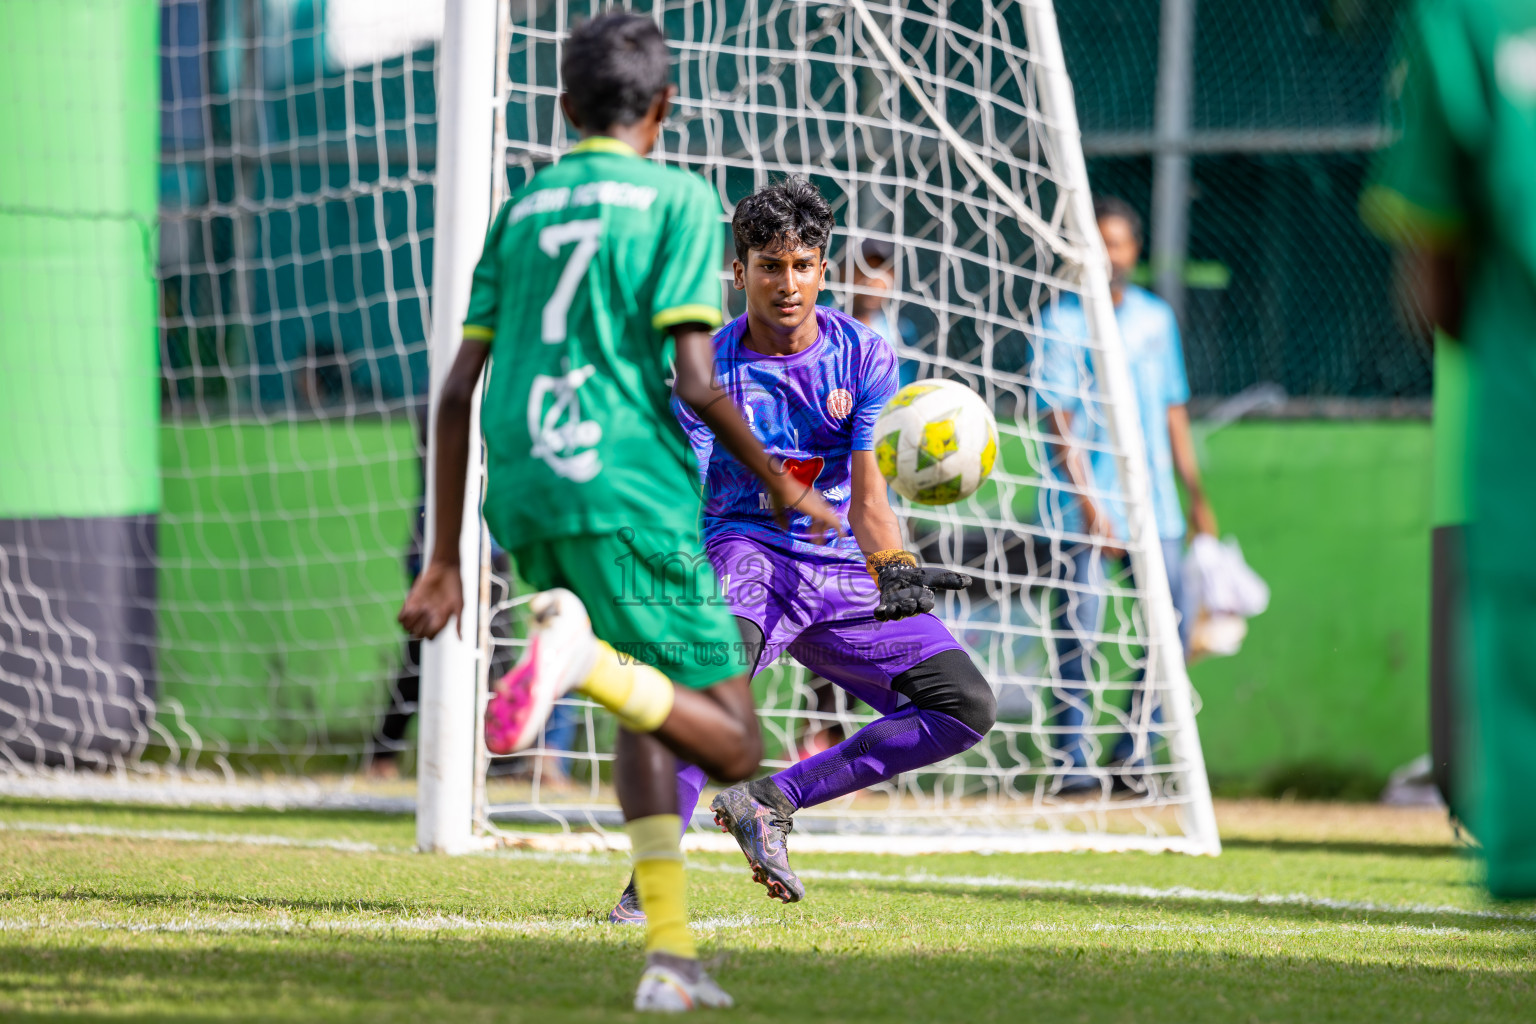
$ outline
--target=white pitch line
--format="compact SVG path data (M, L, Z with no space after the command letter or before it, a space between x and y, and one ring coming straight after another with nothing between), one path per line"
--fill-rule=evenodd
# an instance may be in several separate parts
M729 916L708 918L688 922L690 929L709 931L718 931L756 928L766 924L783 924L783 921L762 919L751 915L733 915Z
M402 933L433 934L497 934L528 936L604 930L604 924L591 918L515 920L486 920L453 915L433 915L385 919L260 917L194 915L162 921L81 919L0 919L0 932L60 931L141 934L342 934L387 935ZM1424 926L1401 924L1357 924L1286 926L1238 924L1125 924L1088 922L966 926L968 930L980 930L991 936L1004 932L1050 935L1121 934L1211 935L1245 937L1329 937L1344 933L1438 937L1509 933L1499 928L1491 933L1450 926ZM742 915L694 920L690 927L696 932L714 932L787 926L785 921ZM837 922L835 930L882 930L879 922Z
M360 853L392 852L371 843L357 841L297 838L266 834L215 833L184 830L143 830L81 824L15 821L0 823L0 831L138 839L156 841L199 842L222 844L321 849Z
M1527 928L1470 930L1454 926L1394 924L1346 923L1305 926L1179 924L1122 924L1098 922L1089 924L1059 924L1037 923L1006 926L976 925L967 927L987 932L1010 931L1052 934L1095 933L1159 933L1195 935L1308 936L1332 937L1340 933L1385 934L1399 934L1421 936L1463 936L1483 934L1524 934L1530 932Z
M1152 901L1174 900L1266 906L1279 906L1418 916L1456 916L1490 920L1536 922L1536 914L1430 904L1391 904L1359 900L1344 900L1299 893L1281 894L1243 893L1178 886L1163 888L1118 884L1085 883L1071 880L1022 878L993 875L943 875L921 872L895 874L860 871L831 871L807 869L797 871L802 879L824 881L859 881L919 886L950 886L1114 896ZM135 830L116 827L35 822L0 822L0 831L8 831L263 846L324 849L356 853L401 852L369 843L339 840L305 839L259 834L204 833L178 830ZM569 864L610 864L625 859L611 854L513 849L493 851L490 855L510 859ZM741 874L740 867L692 861L690 871Z
M410 917L369 919L330 917L301 918L194 915L162 921L81 919L0 919L0 932L53 931L86 931L144 933L209 934L272 933L354 934L429 933L490 933L532 935L580 931L600 927L599 922L591 918L511 920L476 919L455 915L431 915ZM710 932L755 928L767 922L747 914L691 921L693 931Z
M0 919L0 931L64 930L145 933L340 933L384 934L395 932L503 932L521 934L539 934L579 930L593 926L594 922L588 919L509 921L481 920L451 915L428 916L371 920L333 917L297 919L286 917L275 918L194 916L163 921L107 921L96 919L66 920L38 919Z
M802 879L830 881L867 881L898 884L958 886L980 888L1001 888L1127 897L1150 900L1183 900L1232 904L1310 907L1321 909L1413 915L1443 915L1466 916L1493 920L1536 921L1536 913L1517 913L1442 905L1419 904L1390 904L1356 900L1342 900L1299 893L1283 894L1248 894L1179 886L1164 888L1118 884L1083 883L1070 880L1048 880L995 876L952 876L915 872L903 874L884 874L860 871L824 871L810 869L796 871Z
M1037 879L1001 876L941 875L922 872L891 874L860 871L830 871L814 869L797 869L796 873L804 880L837 881L863 881L921 886L948 886L1070 892L1088 895L1109 895L1150 900L1182 900L1236 904L1309 907L1322 909L1421 916L1468 916L1482 919L1536 922L1536 913L1519 913L1431 904L1392 904L1353 900L1342 900L1299 893L1283 894L1249 894L1180 886L1164 888L1118 884L1083 883L1071 880ZM601 862L601 858L594 854L514 850L497 853L506 858L571 863ZM688 870L711 873L741 874L739 867L690 861Z

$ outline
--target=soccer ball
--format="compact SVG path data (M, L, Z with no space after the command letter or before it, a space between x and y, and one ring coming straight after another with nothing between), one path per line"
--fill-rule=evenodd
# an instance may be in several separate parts
M996 423L986 403L966 386L951 380L931 379L915 382L902 388L883 409L875 425L875 454L881 473L900 495L912 501L933 506L955 502L972 495L992 471L998 447Z

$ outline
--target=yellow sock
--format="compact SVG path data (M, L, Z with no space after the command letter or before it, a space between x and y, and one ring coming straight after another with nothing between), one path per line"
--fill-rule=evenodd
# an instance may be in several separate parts
M687 924L684 870L680 848L681 818L674 813L644 817L627 822L626 827L633 849L633 872L641 907L646 915L646 951L696 960L696 949Z
M576 690L617 716L623 724L633 732L648 733L660 727L670 713L674 699L672 682L657 669L631 658L625 660L607 643L599 640L597 657L590 675Z

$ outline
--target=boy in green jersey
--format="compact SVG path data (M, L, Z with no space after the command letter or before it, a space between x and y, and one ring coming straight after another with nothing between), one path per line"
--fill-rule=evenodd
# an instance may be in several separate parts
M1536 530L1531 529L1536 501L1536 252L1536 5L1527 0L1420 0L1406 13L1402 64L1391 77L1400 94L1401 134L1384 156L1361 206L1370 226L1401 247L1399 279L1410 287L1411 306L1467 345L1471 385L1467 445L1467 577L1470 630L1469 772L1458 775L1457 795L1486 858L1488 888L1499 897L1536 897L1536 641Z
M634 851L634 876L647 916L647 961L635 1009L672 1011L731 1003L701 970L686 924L674 753L722 781L744 780L756 770L763 750L748 678L731 656L742 639L726 604L715 600L712 572L698 535L697 463L669 404L674 393L708 423L721 443L756 473L802 531L838 532L838 520L819 495L768 457L733 403L716 387L711 331L722 323L720 281L723 247L720 201L701 178L642 159L654 145L673 93L666 42L652 20L614 12L574 29L565 47L562 108L584 138L562 161L540 172L498 211L476 270L463 342L439 401L435 490L438 523L461 522L470 407L486 358L494 356L482 406L488 475L483 515L525 580L544 590L531 604L535 623L520 663L499 684L486 713L487 742L496 753L521 749L534 742L554 700L575 690L620 718L614 779ZM440 530L430 560L406 599L399 621L415 636L434 637L462 608L457 536Z

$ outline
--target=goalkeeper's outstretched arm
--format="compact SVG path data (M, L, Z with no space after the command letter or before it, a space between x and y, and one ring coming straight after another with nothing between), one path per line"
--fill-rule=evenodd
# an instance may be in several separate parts
M453 619L462 637L463 594L459 560L460 531L463 518L472 406L475 392L489 354L489 344L483 341L464 338L438 400L436 429L431 435L435 457L434 492L435 506L433 547L428 561L413 585L397 619L412 636L431 640Z
M919 567L916 557L903 549L899 526L888 499L885 482L872 451L854 450L852 454L852 490L848 516L850 528L866 558L867 567L880 593L880 601L873 613L878 620L887 621L930 611L935 607L935 590L959 590L971 585L970 576L939 567Z

